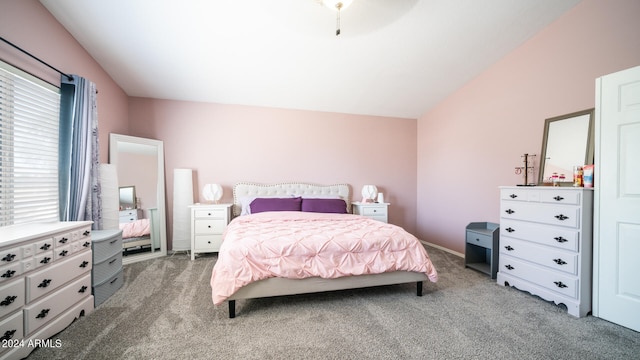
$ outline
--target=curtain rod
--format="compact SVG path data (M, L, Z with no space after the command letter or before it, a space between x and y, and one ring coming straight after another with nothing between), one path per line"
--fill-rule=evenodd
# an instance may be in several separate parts
M10 42L2 37L0 37L0 41L1 40L6 43L25 54L36 60L46 66L52 69L62 75L68 77L66 78L70 81L74 80L72 76L61 71L51 65L47 63L35 56L25 50Z

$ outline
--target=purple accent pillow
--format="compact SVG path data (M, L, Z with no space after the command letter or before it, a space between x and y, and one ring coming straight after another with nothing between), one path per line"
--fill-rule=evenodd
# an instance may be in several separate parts
M302 201L301 208L303 212L335 213L347 213L346 202L342 199L334 199L312 198L303 198Z
M296 197L294 198L257 198L253 200L250 204L251 214L269 211L301 211L301 205L302 197Z

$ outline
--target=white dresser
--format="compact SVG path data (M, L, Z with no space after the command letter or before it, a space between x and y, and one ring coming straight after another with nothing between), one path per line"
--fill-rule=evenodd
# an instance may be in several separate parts
M0 359L13 359L25 357L39 345L47 346L46 340L64 329L80 316L90 314L94 308L91 286L92 253L91 247L91 222L73 222L40 223L0 227L0 336L1 340Z
M125 210L120 210L119 213L119 223L128 223L133 222L136 220L141 219L143 218L142 209L129 209Z
M199 253L218 252L222 243L222 236L227 226L231 219L231 214L232 204L197 204L189 206L191 213L191 260L195 260L195 254Z
M499 270L496 281L501 285L510 285L557 304L564 304L571 315L581 317L591 311L592 295L592 239L593 189L562 187L500 187L500 239Z
M366 216L372 219L387 223L388 221L388 213L389 203L371 203L354 202L352 205L352 213L358 215Z

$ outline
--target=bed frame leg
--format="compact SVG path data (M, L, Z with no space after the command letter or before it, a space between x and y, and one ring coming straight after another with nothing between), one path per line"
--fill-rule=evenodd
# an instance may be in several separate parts
M229 300L228 302L229 314L229 318L235 318L236 314L235 313L235 300Z
M417 285L417 296L421 297L423 295L422 293L423 287L423 283L422 281L418 281L416 285Z

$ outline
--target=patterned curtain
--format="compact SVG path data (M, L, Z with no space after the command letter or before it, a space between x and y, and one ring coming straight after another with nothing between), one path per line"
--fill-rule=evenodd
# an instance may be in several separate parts
M97 106L97 91L94 83L74 74L72 80L62 75L61 86L59 172L60 217L61 221L73 221L88 220L93 221L92 229L102 229L101 198L101 189L99 173L99 156Z

